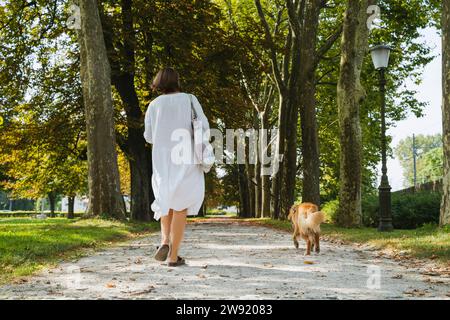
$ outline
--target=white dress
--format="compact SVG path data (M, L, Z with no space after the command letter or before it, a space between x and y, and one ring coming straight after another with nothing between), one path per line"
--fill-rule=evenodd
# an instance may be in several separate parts
M155 219L168 215L170 209L177 211L187 210L189 216L196 216L204 200L205 187L204 174L201 167L193 161L186 163L178 163L172 159L172 149L179 147L183 140L173 141L173 134L181 129L193 137L190 96L185 93L174 93L159 96L150 103L145 116L145 129L144 136L147 142L153 145L152 152L153 172L152 183L155 199L151 207L155 214ZM195 96L191 95L193 104L204 131L209 130L209 124L200 104ZM189 139L185 139L185 147L190 149L193 158L193 142Z

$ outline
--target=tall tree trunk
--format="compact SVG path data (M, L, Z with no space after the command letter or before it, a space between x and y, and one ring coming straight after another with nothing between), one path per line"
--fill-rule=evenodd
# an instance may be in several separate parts
M443 122L443 138L444 160L443 194L441 206L440 221L441 226L450 224L450 0L443 0L442 21L442 33L443 31L442 44L443 52L442 56L443 64L443 102L442 106Z
M252 171L253 178L253 182L250 186L250 188L253 188L254 199L254 203L253 207L254 207L253 217L260 218L261 206L261 159L259 156L259 142L260 136L259 138L258 130L256 130L256 141L255 139L256 149L253 151L256 152L255 158L256 162L253 166L253 173ZM260 119L257 110L254 110L253 125L254 129L258 128Z
M284 174L283 170L284 166L280 162L285 150L286 128L287 123L288 97L287 80L289 76L289 54L286 54L283 59L283 69L281 71L277 57L277 49L271 33L270 27L266 19L260 0L254 0L259 17L264 30L266 40L269 50L269 54L271 62L273 76L274 76L279 95L278 124L278 136L274 148L275 148L274 153L276 156L274 160L277 171L272 173L272 201L271 203L272 217L276 219L280 218L281 206L281 193ZM285 49L290 50L291 46L291 38L292 34L289 30L286 40Z
M261 163L259 160L256 165L254 167L254 179L255 183L254 187L255 191L255 211L254 216L258 218L262 217L261 216L262 195L262 189L261 168Z
M125 204L120 189L119 172L117 162L116 141L111 88L110 67L108 61L98 9L96 0L80 1L81 23L80 37L79 37L81 56L81 76L85 109L88 147L87 146L89 173L89 202L88 215L95 216L103 215L114 218L123 219L126 213Z
M151 148L146 145L146 141L143 137L144 126L143 121L143 113L141 109L135 85L135 60L136 40L135 31L133 25L133 0L121 0L122 32L120 42L124 45L118 50L114 45L114 36L118 37L119 35L113 31L112 23L103 11L101 14L102 21L107 52L111 65L112 73L112 83L117 90L123 103L127 121L127 126L128 136L122 138L119 144L122 150L127 156L130 165L131 185L131 219L141 221L150 221L153 217L153 213L151 210L151 205L154 200L154 196L151 184L152 167ZM118 57L117 52L120 52L122 56Z
M204 217L205 215L205 202L203 202L199 210L198 215L200 217Z
M271 188L272 192L272 204L271 208L272 214L272 218L277 219L281 217L282 201L281 197L282 193L282 184L284 180L284 166L281 160L285 160L278 157L284 157L285 145L287 117L286 113L287 105L287 99L285 98L285 94L281 93L280 96L279 110L278 121L278 136L274 147L275 149L275 162L274 166L279 170L272 174L272 184Z
M49 191L48 196L50 211L50 216L53 217L55 216L56 198L56 193L54 192L50 192Z
M292 59L291 66L292 70L289 81L289 107L288 113L289 125L286 140L286 190L284 194L284 216L287 216L289 208L294 203L297 171L297 125L299 110L301 118L303 176L303 189L302 200L319 204L320 200L319 177L319 157L316 113L315 92L316 53L317 33L320 11L323 4L323 0L308 0L298 1L286 0L290 24L293 32L291 55Z
M363 61L368 49L368 29L366 25L368 0L349 0L344 20L341 50L340 75L337 90L337 98L339 113L340 137L340 178L339 205L337 219L339 225L348 227L361 225L361 187L362 179L361 175L362 169L361 155L362 151L362 140L360 122L360 106L365 96L365 91L360 82L360 78Z
M289 211L295 200L295 193L297 169L297 145L298 113L299 75L301 67L300 54L301 43L300 34L294 32L292 39L291 55L292 57L292 71L289 83L289 97L287 109L287 117L285 147L285 155L283 163L283 167L285 168L285 180L284 187L282 191L282 206L280 218L284 219L287 218Z
M248 184L247 177L245 171L245 164L238 164L238 175L240 199L240 217L247 218L251 216L250 209L250 201Z
M249 192L249 205L250 211L249 216L251 217L255 217L256 211L255 212L256 202L256 198L255 179L255 175L254 177L255 171L255 165L249 164L246 165L247 180Z
M68 199L68 213L67 218L70 219L74 219L74 211L75 197L73 196L69 196Z
M304 19L301 31L301 41L300 54L301 66L299 79L300 87L300 111L301 125L302 147L302 161L303 177L302 202L311 202L320 206L320 169L319 152L318 133L316 111L316 65L317 58L316 53L317 33L319 22L319 16L322 6L323 0L307 0L305 3Z
M246 142L246 166L245 164L249 196L249 209L250 207L249 217L255 217L255 201L256 197L255 182L255 165L251 162L255 163L255 155L250 153L258 150L253 150L255 142L257 145L257 141L253 138L249 136L249 143Z
M124 103L127 122L128 135L126 144L128 152L128 158L130 163L131 179L131 219L141 221L149 221L153 219L153 213L151 210L151 205L154 199L153 191L151 186L152 164L150 149L146 147L146 142L143 136L144 129L143 116L135 86L135 54L136 38L133 23L133 0L121 0L122 11L123 39L123 50L125 58L122 67L115 65L113 69L113 84L117 89Z
M129 160L131 177L131 219L139 221L149 221L153 219L153 213L151 210L151 205L154 199L153 190L151 186L152 165L151 150L146 144L143 134L142 112L139 106L139 102L134 85L134 75L127 75L123 74L120 76L113 77L113 84L117 89L125 106L125 110L127 117L128 137L126 138L125 151Z
M271 217L270 207L271 201L271 188L270 175L267 174L267 169L265 164L261 164L261 169L260 173L261 179L261 217L266 218ZM260 146L259 150L261 151L260 159L263 159L263 154L264 150L262 148L268 144L268 138L269 140L267 129L268 131L269 123L270 106L268 105L263 113L261 117L261 127L262 131L265 136L265 140L264 146ZM259 139L261 139L261 135L260 133ZM267 153L271 150L266 150Z

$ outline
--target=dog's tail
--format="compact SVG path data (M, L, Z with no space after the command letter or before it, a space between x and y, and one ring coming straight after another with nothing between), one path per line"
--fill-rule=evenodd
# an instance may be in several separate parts
M319 211L311 213L310 213L305 220L305 226L310 229L317 233L320 233L320 224L324 222L325 220L325 215L323 212Z

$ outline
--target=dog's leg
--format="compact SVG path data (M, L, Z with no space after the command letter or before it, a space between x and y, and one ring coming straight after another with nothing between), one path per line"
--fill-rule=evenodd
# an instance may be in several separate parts
M299 243L297 239L297 236L294 232L293 239L294 245L297 250L299 247Z
M311 242L308 238L306 241L306 250L304 255L306 256L310 255L311 249Z
M315 251L316 253L320 253L320 235L319 233L315 233Z
M298 249L299 247L299 243L297 239L299 234L298 229L296 225L294 225L293 240L295 248Z

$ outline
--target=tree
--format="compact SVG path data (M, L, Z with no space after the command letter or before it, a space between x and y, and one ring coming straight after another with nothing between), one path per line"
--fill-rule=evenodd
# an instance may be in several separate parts
M273 199L273 217L278 218L285 218L289 209L295 199L295 190L297 170L297 148L298 118L300 112L302 127L303 187L302 200L320 203L319 182L319 156L315 101L315 73L318 62L316 48L318 22L321 9L325 7L327 1L310 0L300 1L287 0L283 5L277 2L274 26L272 31L260 0L255 0L257 11L265 34L267 51L270 58L273 76L275 80L278 96L278 134L275 154L283 155L283 162L277 173L273 175L272 193ZM287 31L282 29L283 15L287 8L288 20ZM324 55L334 42L330 41L323 47L318 50ZM284 41L281 45L274 40L283 36Z
M141 109L135 83L136 63L136 34L134 28L135 18L133 12L134 1L130 0L120 1L121 14L109 17L104 13L105 9L101 7L102 22L108 53L108 58L112 68L112 82L122 102L126 117L126 135L119 134L119 145L128 158L129 162L131 205L131 218L140 221L150 221L153 217L151 207L154 197L151 185L152 166L151 151L146 145L143 135L143 113ZM121 32L114 32L114 25L115 21L121 24Z
M3 61L8 62L0 67L0 77L2 81L0 88L0 110L5 120L0 129L0 167L4 175L0 179L0 183L7 188L11 197L37 199L43 197L48 197L52 214L55 209L56 200L61 193L71 198L78 194L85 194L87 181L86 166L86 152L83 107L79 74L79 56L71 52L73 40L61 33L65 25L62 7L42 3L30 2L28 5L8 2L5 19L7 23L0 31L1 42L9 44L0 48L0 57L11 57ZM23 34L41 35L38 37L26 36L18 37L16 32L27 29ZM28 25L33 28L24 28Z
M417 183L423 183L438 180L442 178L442 171L443 165L442 134L437 134L435 135L416 135L413 147L413 137L408 137L400 141L395 149L395 153L403 169L404 183L404 187L409 187L414 185L414 157L413 150L415 151L416 157L416 171Z
M362 147L362 139L360 123L360 105L366 95L360 79L363 63L368 47L368 29L366 24L368 1L349 0L344 20L341 49L340 75L337 88L337 98L339 113L340 135L340 178L339 207L337 217L337 223L344 227L357 226L361 224L361 185L362 179L361 175L362 163L361 159Z
M293 53L293 64L299 69L297 75L291 78L290 87L297 88L298 93L291 97L289 116L290 121L297 121L300 113L301 133L301 159L303 177L302 186L302 202L310 202L320 205L320 169L319 152L318 129L316 113L316 70L321 56L327 52L333 44L340 33L340 29L326 40L324 44L317 49L318 39L319 17L321 11L326 5L328 1L316 0L298 1L300 7L296 10L293 1L287 1L289 19L293 32ZM295 197L295 179L298 171L297 160L297 126L291 126L287 134L286 188L288 204L293 204Z
M80 38L81 64L81 75L86 118L87 148L89 171L89 202L88 215L97 216L103 215L114 218L123 219L126 213L124 201L120 191L119 171L117 161L114 120L111 87L110 68L106 51L101 23L96 0L87 0L80 3L81 23Z
M276 101L275 84L271 76L270 63L270 59L260 52L264 50L264 34L257 28L255 31L255 25L259 25L259 18L251 1L243 2L238 2L227 0L222 2L225 14L228 18L229 28L238 49L239 47L239 75L241 87L248 104L253 106L254 110L250 110L248 116L249 120L248 125L252 126L256 129L260 129L258 136L258 153L257 162L254 166L254 175L250 171L252 166L247 166L247 173L249 173L249 188L254 189L254 215L257 217L270 217L271 191L270 175L268 173L270 170L270 164L262 164L263 155L271 152L270 146L266 146L270 138L267 133L270 129L270 124L272 116L272 104Z
M443 51L442 55L443 63L443 102L442 106L443 122L443 136L444 158L443 196L441 205L440 222L441 226L450 224L450 0L444 0L442 10L442 45Z

